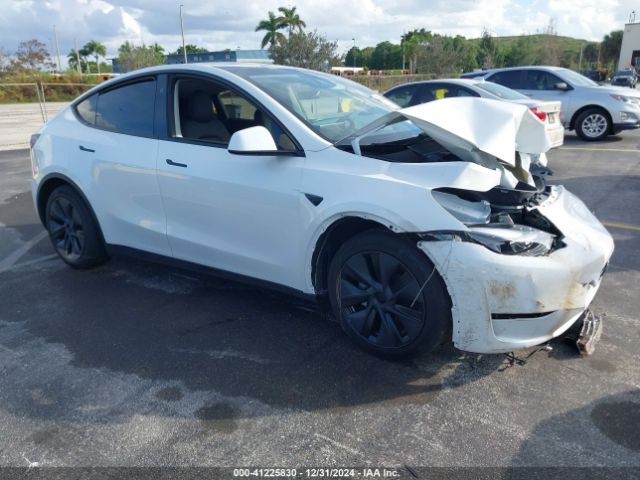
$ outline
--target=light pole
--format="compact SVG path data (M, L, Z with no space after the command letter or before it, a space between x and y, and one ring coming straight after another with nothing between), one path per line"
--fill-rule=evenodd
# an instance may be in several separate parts
M352 38L353 42L353 73L355 76L356 62L356 42L355 38Z
M182 12L183 4L180 4L179 10L180 14L180 22L182 41L184 59L184 63L187 64L188 62L186 48L185 43L184 32L183 19Z
M61 73L61 62L60 53L55 23L53 26L53 32L54 40L56 51L57 61L58 73Z

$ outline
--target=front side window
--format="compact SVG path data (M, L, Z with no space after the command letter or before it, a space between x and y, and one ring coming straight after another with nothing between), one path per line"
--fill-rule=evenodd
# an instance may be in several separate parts
M224 66L223 68L251 82L295 115L313 131L330 142L334 143L350 136L360 129L398 109L397 105L375 92L352 81L335 76L311 71L273 67L269 68L234 66Z
M172 137L226 146L234 132L256 126L264 126L271 134L279 150L286 151L296 151L295 144L279 125L268 115L263 112L244 96L222 84L214 81L202 78L190 78L186 77L174 79L172 91L173 128L171 133Z
M129 84L99 93L96 109L95 126L119 133L147 137L153 136L153 127L155 96L155 80L151 79Z
M253 120L255 117L257 109L247 100L231 90L225 90L218 94L218 99L224 111L227 118L231 118L247 120Z
M526 72L525 83L525 89L530 90L554 90L556 84L562 82L558 77L548 72L539 70L530 70Z

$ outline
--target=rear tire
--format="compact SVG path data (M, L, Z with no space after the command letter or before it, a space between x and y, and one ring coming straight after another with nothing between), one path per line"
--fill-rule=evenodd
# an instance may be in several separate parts
M46 225L52 245L62 260L73 268L86 269L96 266L104 262L108 258L101 232L91 212L82 197L71 187L64 185L55 189L48 198L46 208Z
M389 232L373 230L358 235L345 242L335 254L330 264L328 276L329 297L333 311L347 334L362 348L374 354L388 358L398 358L432 350L449 336L451 325L451 313L450 300L444 282L426 255L418 249L414 243Z
M611 121L608 115L604 110L597 108L590 108L581 113L576 119L575 124L575 129L578 136L585 141L597 141L602 140L608 136L611 131Z

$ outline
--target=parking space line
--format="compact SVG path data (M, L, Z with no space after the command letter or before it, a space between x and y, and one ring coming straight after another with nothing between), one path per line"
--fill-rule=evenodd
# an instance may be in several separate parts
M622 223L610 222L602 222L603 225L609 227L623 229L627 230L638 231L640 232L640 226L631 225Z
M28 252L31 248L48 235L48 231L42 231L19 248L15 251L0 261L0 273L4 272L11 269L18 260Z
M600 148L578 147L558 147L559 150L578 150L591 151L614 152L623 152L636 153L640 153L640 149L627 149L605 148Z

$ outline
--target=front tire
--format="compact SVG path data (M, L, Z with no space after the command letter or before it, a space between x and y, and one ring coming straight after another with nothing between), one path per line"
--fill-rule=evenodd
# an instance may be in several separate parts
M584 110L577 118L575 124L575 129L578 136L585 141L595 141L604 140L611 131L611 120L605 111L595 108Z
M389 232L374 230L357 235L345 242L332 259L328 273L329 298L335 315L340 321L343 329L360 347L374 354L389 358L398 358L432 350L446 338L451 326L450 300L444 282L426 255L418 249L414 243Z
M86 269L96 266L106 261L107 256L103 239L99 228L91 212L82 197L72 188L65 185L55 189L48 198L46 208L46 227L53 246L60 258L73 268Z

